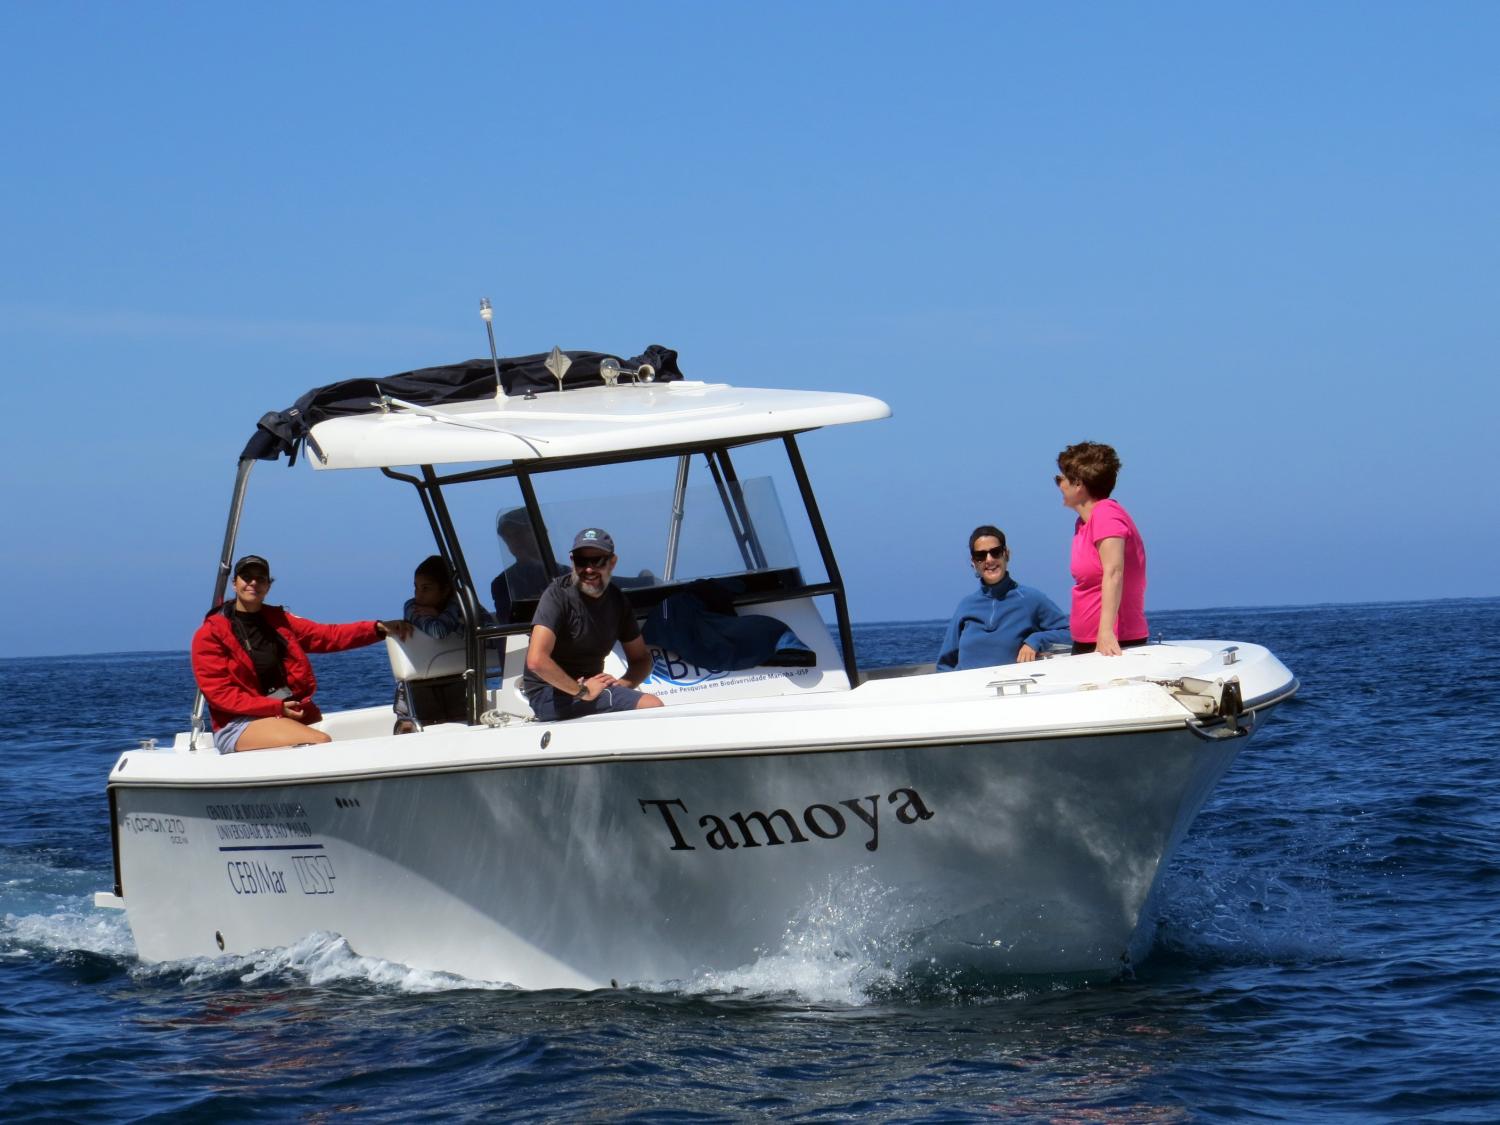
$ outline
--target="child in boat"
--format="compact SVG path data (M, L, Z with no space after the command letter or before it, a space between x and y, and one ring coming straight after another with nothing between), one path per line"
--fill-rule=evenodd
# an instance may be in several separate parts
M461 608L455 595L450 569L442 556L434 555L423 560L415 570L413 582L413 597L406 601L403 611L403 618L429 637L440 640L455 635L462 635L464 624Z
M441 556L433 555L423 560L416 568L413 579L413 595L403 606L403 620L435 641L462 637L465 622L456 596L449 567ZM427 722L462 719L464 703L461 687L456 684L433 684L421 688L426 697L418 700L423 721ZM413 733L420 728L413 715L411 694L415 689L403 681L397 683L393 707L396 715L395 734Z

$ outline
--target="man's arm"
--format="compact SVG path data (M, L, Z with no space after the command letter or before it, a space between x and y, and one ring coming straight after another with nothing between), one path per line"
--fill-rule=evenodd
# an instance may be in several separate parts
M526 659L526 669L554 688L566 695L585 700L596 697L599 693L598 687L590 688L591 681L581 684L561 667L552 656L557 639L556 634L550 627L535 624L532 629Z
M628 662L626 677L614 681L627 688L638 689L643 681L650 676L653 666L653 661L648 647L642 636L637 636L632 640L623 642L622 647Z

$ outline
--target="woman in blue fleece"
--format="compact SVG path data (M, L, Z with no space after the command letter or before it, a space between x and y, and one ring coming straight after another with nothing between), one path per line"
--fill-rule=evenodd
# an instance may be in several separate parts
M1040 591L1017 584L1007 573L1009 556L1003 531L989 524L976 528L969 538L971 561L981 586L959 604L944 636L935 665L940 672L1032 661L1047 644L1070 642L1067 616Z

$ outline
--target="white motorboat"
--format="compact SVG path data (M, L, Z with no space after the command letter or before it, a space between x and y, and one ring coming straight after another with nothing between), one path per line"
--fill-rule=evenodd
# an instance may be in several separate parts
M439 551L451 564L468 625L461 642L388 641L393 677L408 682L420 730L396 736L389 705L326 715L331 744L220 757L196 707L191 730L121 754L109 777L116 886L95 901L126 910L141 958L151 961L248 952L331 930L362 954L532 989L672 981L745 965L779 949L827 902L879 903L886 957L1000 973L1118 973L1149 950L1153 902L1174 849L1247 738L1298 683L1269 650L1246 641L1196 640L1149 644L1113 658L1064 655L1022 665L935 674L930 666L859 669L839 570L798 449L802 432L888 417L885 403L857 394L743 388L680 378L673 353L658 348L625 364L592 352L482 361L324 387L264 419L240 461L215 589L222 598L252 464L304 451L317 470L375 469L418 494ZM738 613L778 618L810 653L738 667L706 666L701 655L653 642L654 676L642 686L664 699L664 709L537 723L518 689L529 620L555 547L591 523L609 528L630 578L621 582L642 619L670 598L712 590Z

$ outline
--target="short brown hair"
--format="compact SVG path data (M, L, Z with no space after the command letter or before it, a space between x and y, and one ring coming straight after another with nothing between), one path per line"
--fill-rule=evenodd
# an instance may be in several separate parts
M1058 454L1057 465L1063 476L1072 481L1084 485L1093 499L1098 500L1108 499L1115 487L1122 464L1114 449L1107 444L1091 442L1081 442L1069 446Z

